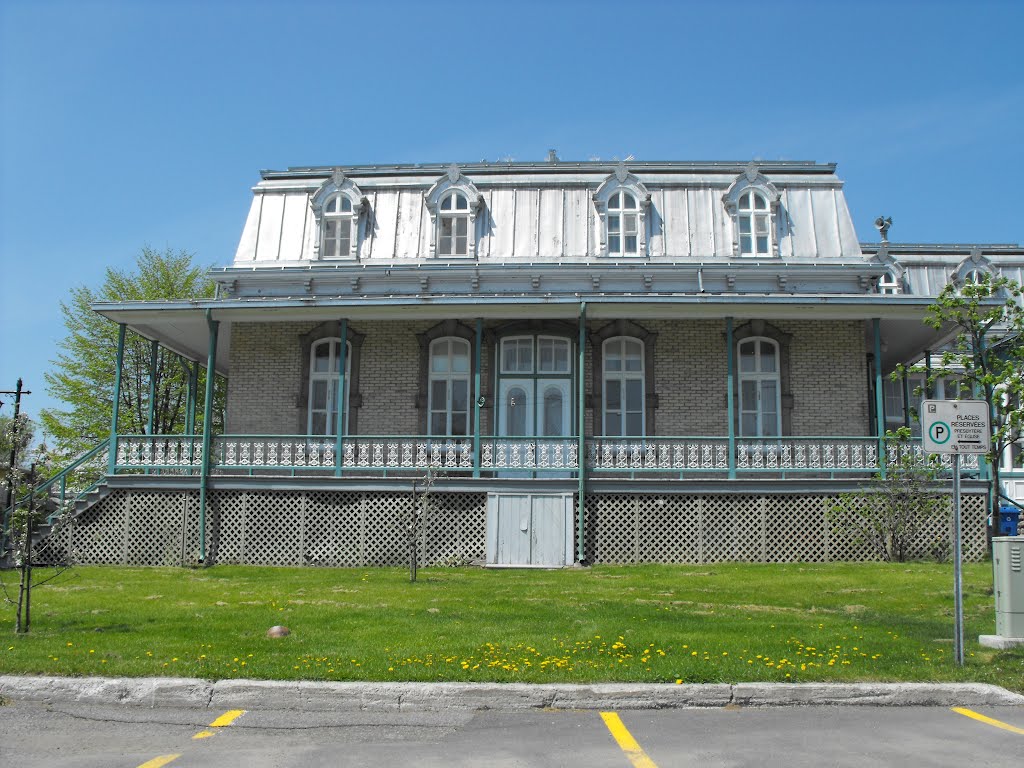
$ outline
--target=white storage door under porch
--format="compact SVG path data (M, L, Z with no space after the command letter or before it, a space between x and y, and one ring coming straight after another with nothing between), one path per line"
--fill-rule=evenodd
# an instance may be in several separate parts
M574 512L573 496L569 494L539 494L491 493L487 500L487 565L558 567L574 564L573 534Z

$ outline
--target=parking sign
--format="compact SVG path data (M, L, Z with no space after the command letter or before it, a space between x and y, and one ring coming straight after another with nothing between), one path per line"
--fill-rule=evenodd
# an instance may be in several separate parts
M991 436L988 405L985 401L971 400L950 401L946 400L925 400L922 404L921 417L924 449L930 453L949 454L983 454L989 452L991 445Z

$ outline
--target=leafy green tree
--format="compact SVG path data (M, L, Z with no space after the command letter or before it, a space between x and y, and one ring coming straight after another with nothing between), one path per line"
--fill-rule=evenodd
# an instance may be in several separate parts
M1022 304L1022 285L1010 279L982 274L975 280L946 286L929 309L925 323L938 330L952 327L956 337L929 366L917 365L911 371L928 373L928 387L940 379L959 382L961 396L985 400L989 408L993 446L986 457L992 470L991 495L994 516L998 510L1000 485L999 458L1009 446L1020 441L1024 427L1024 308ZM903 374L902 368L894 376Z
M68 335L59 343L60 352L45 377L50 394L67 405L65 409L44 410L40 417L46 433L53 436L58 451L68 457L82 452L109 435L116 362L118 326L90 309L93 302L108 302L212 298L213 285L206 275L206 268L193 264L193 255L185 251L158 251L143 247L134 270L107 268L103 283L97 290L83 285L72 289L70 299L61 306ZM119 431L126 434L143 434L148 426L151 352L151 342L129 331L126 337L119 409ZM177 355L161 347L157 353L154 434L182 434L186 421L188 375L185 362ZM201 428L206 371L200 370L196 430ZM223 391L215 391L215 422L222 415Z

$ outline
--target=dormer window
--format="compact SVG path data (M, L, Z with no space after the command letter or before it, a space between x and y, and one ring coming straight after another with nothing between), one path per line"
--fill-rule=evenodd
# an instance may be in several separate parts
M362 214L368 207L368 203L352 180L347 178L341 170L336 170L310 199L310 204L317 229L314 244L315 257L321 259L348 259L358 257Z
M470 219L469 203L465 195L459 192L451 192L443 197L439 207L438 224L438 256L466 256L468 252L468 238Z
M780 204L780 194L776 188L757 168L756 164L751 164L733 183L722 198L727 212L733 218L733 256L754 258L775 256L778 252L776 222Z
M740 196L737 207L737 223L739 235L739 252L741 256L767 256L771 254L770 247L770 225L769 208L766 200L760 193L753 191L747 191Z
M601 226L601 240L599 254L613 258L645 256L647 251L646 234L646 216L650 207L651 195L641 181L620 164L613 174L608 177L595 192L593 199Z
M878 294L897 294L901 293L901 288L899 279L896 273L890 270L881 275L877 283L876 289Z
M486 212L483 199L473 182L464 176L456 165L452 165L445 176L439 179L426 193L424 202L432 221L430 245L430 254L440 258L459 258L474 257L476 253L477 215Z
M321 253L321 258L347 258L351 254L353 222L353 206L348 197L341 195L336 195L327 202L323 210L323 243Z
M613 193L607 203L607 251L609 256L635 256L638 252L639 208L636 198L627 191Z

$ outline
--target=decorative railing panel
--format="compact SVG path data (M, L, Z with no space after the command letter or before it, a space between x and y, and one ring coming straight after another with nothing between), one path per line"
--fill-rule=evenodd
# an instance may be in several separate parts
M444 438L416 436L349 436L344 439L342 453L342 469L357 469L382 471L391 470L419 470L434 469L448 471L471 471L474 465L473 454L473 441L469 438Z
M578 440L571 438L514 437L488 437L481 444L481 469L488 471L508 471L527 470L533 472L553 471L558 472L578 470L579 448Z
M211 466L213 470L258 470L334 469L336 461L336 443L333 437L325 436L226 435L213 437L211 448Z
M588 470L621 472L630 471L682 472L686 471L723 472L729 469L727 438L681 437L651 438L623 438L599 437L586 440L586 465Z
M199 467L202 463L202 437L197 435L122 435L117 437L116 454L116 463L118 468L138 468L155 469Z
M808 437L784 437L780 438L737 439L737 457L736 466L738 471L790 472L794 471L823 472L835 473L872 471L878 467L878 438Z

